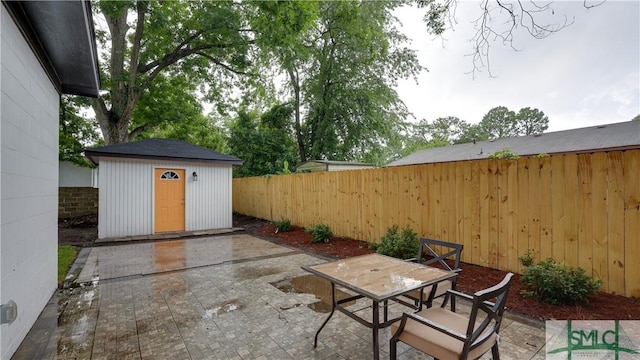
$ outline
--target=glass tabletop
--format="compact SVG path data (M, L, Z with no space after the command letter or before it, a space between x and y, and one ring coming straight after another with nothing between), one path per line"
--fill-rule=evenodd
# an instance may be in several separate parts
M303 269L353 291L377 301L382 301L456 276L455 272L447 271L378 254L369 254L311 266L304 266Z

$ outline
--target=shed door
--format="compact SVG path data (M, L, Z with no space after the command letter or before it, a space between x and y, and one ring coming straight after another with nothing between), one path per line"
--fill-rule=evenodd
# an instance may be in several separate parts
M155 213L154 232L181 231L185 230L185 169L163 169L159 168L155 170Z

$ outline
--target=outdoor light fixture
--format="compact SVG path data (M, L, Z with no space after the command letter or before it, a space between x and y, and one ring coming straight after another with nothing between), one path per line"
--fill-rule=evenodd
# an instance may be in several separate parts
M192 173L193 179L193 181L198 181L198 176L196 172L195 171Z

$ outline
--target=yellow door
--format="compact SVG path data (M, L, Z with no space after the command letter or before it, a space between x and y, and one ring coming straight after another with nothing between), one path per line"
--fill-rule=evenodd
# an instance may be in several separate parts
M180 231L185 231L185 171L178 169L155 169L155 232Z

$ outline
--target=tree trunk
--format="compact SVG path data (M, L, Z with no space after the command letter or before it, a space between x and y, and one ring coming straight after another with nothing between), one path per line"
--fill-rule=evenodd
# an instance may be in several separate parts
M295 65L291 65L287 70L289 74L291 83L294 90L294 107L295 121L294 125L300 159L301 162L307 161L305 151L304 141L301 128L300 109L300 90L299 79L298 74L296 69L294 69Z

